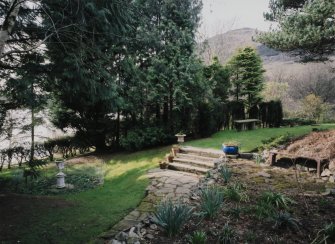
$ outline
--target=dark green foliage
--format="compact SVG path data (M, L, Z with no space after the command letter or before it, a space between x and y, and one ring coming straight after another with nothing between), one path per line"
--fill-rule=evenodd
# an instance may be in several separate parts
M200 208L203 214L207 217L212 219L220 209L223 204L223 195L222 190L216 187L211 187L201 190L200 197Z
M334 16L335 10L335 2L332 0L315 0L311 1L301 0L290 1L276 0L270 1L270 13L265 15L266 18L278 22L279 26L278 30L260 34L258 38L259 41L273 48L285 51L294 51L303 56L305 61L312 60L322 60L329 55L333 53L335 49L334 45L335 37L335 20Z
M237 54L230 59L227 66L230 71L231 77L232 86L231 95L234 97L235 101L243 101L246 107L248 116L250 117L251 108L259 103L261 100L260 92L262 91L264 84L264 80L263 75L264 71L262 66L262 62L260 57L253 48L247 46L246 48L239 50Z
M169 135L163 128L155 127L146 127L148 128L143 128L135 129L128 131L127 136L123 137L120 142L122 147L127 150L130 151L140 150L140 149L171 143L175 140L175 136L173 135Z
M189 242L192 244L205 244L207 239L207 237L206 232L202 231L195 231L189 238Z
M235 231L232 227L231 228L227 222L222 229L219 234L219 243L222 244L231 244L235 243L235 238L236 240L237 235Z
M217 124L216 126L214 116L214 112L212 109L210 104L206 103L201 103L198 108L198 114L197 131L197 135L199 135L201 137L207 137L214 133L214 132L218 131Z
M87 174L86 172L74 172L66 173L66 183L75 186L70 189L65 189L59 190L55 189L56 181L54 174L50 175L44 175L39 171L35 171L33 174L37 173L36 177L32 176L28 169L15 169L14 176L10 179L0 178L0 185L4 188L19 194L44 195L59 195L84 191L90 189L97 187L100 183L100 176L96 175ZM31 179L27 185L24 181L25 177L30 177Z
M284 211L280 211L274 215L272 219L274 223L274 226L272 226L276 229L286 229L291 228L289 229L299 230L299 226L300 224L298 220L292 217L290 213Z
M284 118L282 122L282 125L285 126L295 126L310 125L315 124L315 121L313 120L311 120L303 118Z
M164 229L169 237L175 236L175 235L179 233L183 226L191 216L193 209L190 207L184 204L178 203L174 203L170 200L168 200L160 203L155 214L154 215L154 221Z
M287 144L295 139L296 138L292 135L288 133L285 134L278 137L273 137L262 141L262 145L259 149L261 150L275 148L279 146Z
M264 102L260 103L260 119L263 123L263 127L278 127L282 124L283 116L283 112L282 105L281 101L272 101L268 102Z

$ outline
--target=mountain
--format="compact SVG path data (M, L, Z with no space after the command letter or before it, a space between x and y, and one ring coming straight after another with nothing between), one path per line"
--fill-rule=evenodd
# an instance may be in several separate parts
M254 38L257 34L257 30L249 28L244 28L226 32L226 33L217 35L210 38L198 45L198 54L205 63L209 64L214 56L218 57L222 64L224 64L236 53L239 48L250 46L255 48L261 56L266 73L267 80L271 80L280 81L278 77L284 78L281 76L290 77L295 77L299 76L306 71L311 70L311 67L319 67L321 63L310 63L306 64L297 62L300 60L297 57L272 49L260 43L254 41Z

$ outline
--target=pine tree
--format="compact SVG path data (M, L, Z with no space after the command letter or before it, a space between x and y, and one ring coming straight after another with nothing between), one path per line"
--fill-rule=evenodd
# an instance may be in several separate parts
M327 58L327 56L333 54L335 50L335 0L314 0L310 1L302 0L291 1L277 0L273 0L270 4L270 13L265 14L265 17L270 20L278 22L278 30L274 30L269 32L260 34L257 40L273 48L285 51L293 51L301 55L305 61L314 60L322 60Z
M260 102L261 98L261 92L263 88L264 84L264 80L263 75L264 71L262 66L262 62L260 56L256 52L256 50L250 47L248 47L239 50L236 55L234 55L228 63L228 67L230 71L231 75L231 80L232 86L231 95L234 97L235 101L243 100L245 104L248 111L249 116L253 116L250 113L252 107Z

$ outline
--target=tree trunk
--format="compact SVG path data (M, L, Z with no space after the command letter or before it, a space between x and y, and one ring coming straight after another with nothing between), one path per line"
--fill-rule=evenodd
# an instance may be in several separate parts
M16 19L18 15L20 7L23 2L22 0L12 0L10 6L9 10L6 16L2 26L0 29L0 58L1 58L4 52L6 43L8 41L9 37L12 32L13 28L14 28Z
M34 130L35 122L34 109L35 108L31 107L31 148L30 157L30 161L31 163L34 159Z

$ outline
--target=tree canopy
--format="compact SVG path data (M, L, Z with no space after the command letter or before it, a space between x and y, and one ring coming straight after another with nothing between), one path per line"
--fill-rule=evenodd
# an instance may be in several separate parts
M276 21L278 24L278 28L266 33L261 33L257 40L275 49L278 49L284 51L292 51L302 56L304 61L315 60L325 60L329 55L334 53L335 49L335 2L332 0L310 0L312 1L300 0L291 1L283 0L272 0L270 3L270 12L265 14L265 18L271 21Z

